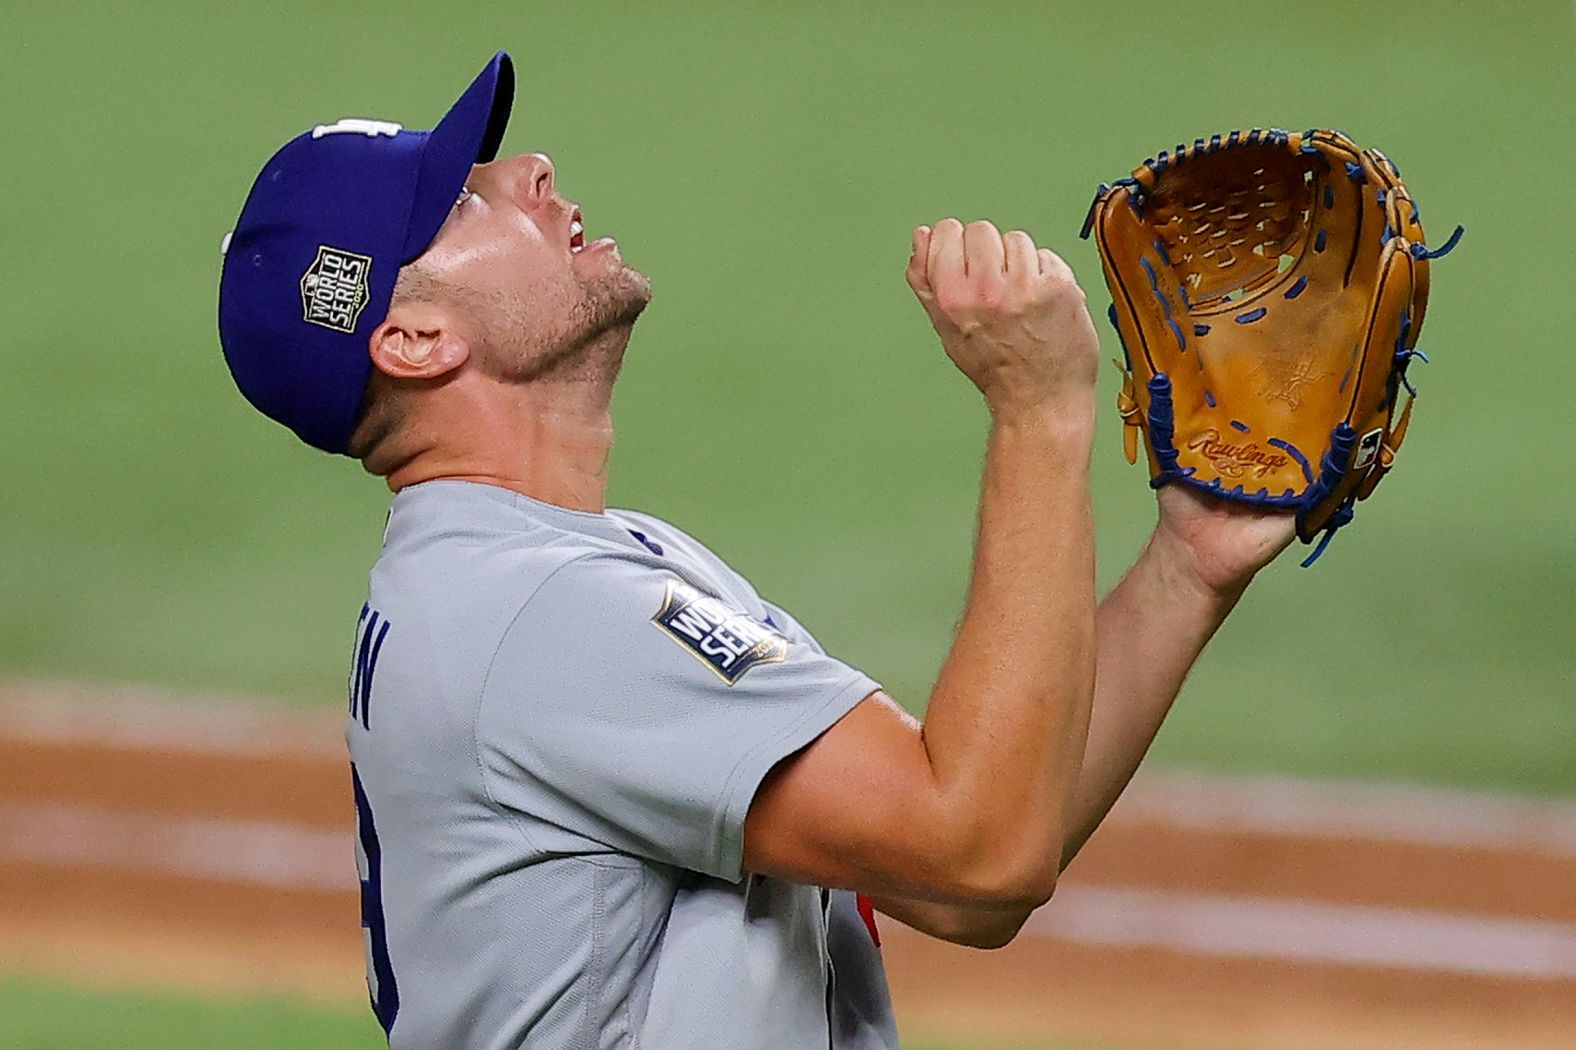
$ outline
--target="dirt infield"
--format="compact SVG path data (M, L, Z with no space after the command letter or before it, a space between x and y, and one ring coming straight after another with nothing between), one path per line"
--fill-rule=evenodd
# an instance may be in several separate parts
M885 948L901 1023L907 1036L1032 1047L1066 1036L1166 1048L1572 1047L1576 1038L1576 805L1401 789L1153 774L1140 779L1070 872L1056 898L1009 948L988 954L942 945L884 921ZM284 993L340 1002L364 996L347 768L336 718L57 687L0 685L0 968L61 975L83 981L199 989L227 995Z

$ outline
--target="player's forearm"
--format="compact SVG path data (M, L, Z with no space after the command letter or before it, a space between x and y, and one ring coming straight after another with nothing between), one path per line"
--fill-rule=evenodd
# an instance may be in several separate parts
M1062 865L1066 866L1109 811L1136 770L1161 725L1193 664L1240 597L1241 589L1223 595L1203 586L1189 573L1187 557L1172 546L1165 532L1157 532L1127 575L1100 605L1096 617L1096 674L1091 721L1062 854Z
M960 850L985 865L1011 867L1012 877L1048 891L1058 869L1044 860L1059 857L1087 729L1094 677L1094 560L1088 470L1092 425L1091 396L1080 395L1055 410L999 416L991 432L983 481L976 552L966 609L931 697L924 728L924 742L953 833L962 835Z
M1012 906L952 905L918 899L876 896L873 901L875 909L917 931L947 942L976 948L991 949L1002 947L1011 942L1034 910L1027 905Z
M1235 596L1219 597L1191 582L1162 537L1153 539L1120 584L1100 603L1095 619L1096 673L1086 746L1072 798L1070 818L1059 845L1064 868L1101 821L1132 776L1167 713L1187 673L1208 640L1235 603ZM934 937L971 947L992 948L1009 943L1032 911L1030 907L1003 908L877 897L875 904L883 913Z

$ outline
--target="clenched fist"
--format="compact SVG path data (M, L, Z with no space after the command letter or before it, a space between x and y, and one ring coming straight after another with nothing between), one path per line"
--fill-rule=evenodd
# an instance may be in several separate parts
M1024 411L1083 407L1092 395L1097 373L1098 340L1085 305L1085 297L1067 264L1049 249L1037 248L1029 234L1015 230L1004 235L990 222L981 220L965 225L950 217L931 227L917 227L906 276L953 362L980 390L997 417Z

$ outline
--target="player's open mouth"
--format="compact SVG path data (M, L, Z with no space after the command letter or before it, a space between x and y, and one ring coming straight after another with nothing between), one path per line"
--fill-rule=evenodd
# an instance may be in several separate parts
M570 239L569 244L572 253L577 253L584 248L583 225L583 215L577 206L572 213L569 228Z

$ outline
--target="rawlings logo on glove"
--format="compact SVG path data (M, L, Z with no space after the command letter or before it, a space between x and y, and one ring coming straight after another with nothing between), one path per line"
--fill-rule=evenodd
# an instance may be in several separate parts
M1212 463L1219 474L1227 478L1239 478L1250 475L1262 478L1287 465L1290 457L1261 449L1257 443L1233 444L1226 442L1217 430L1209 429L1187 444L1188 449L1198 452Z

